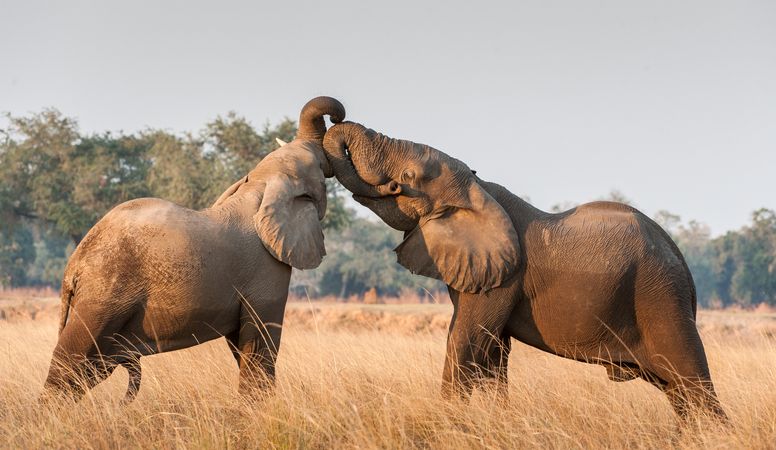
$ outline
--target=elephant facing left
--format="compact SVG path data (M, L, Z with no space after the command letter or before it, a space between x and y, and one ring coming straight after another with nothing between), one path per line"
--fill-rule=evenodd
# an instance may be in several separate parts
M260 392L274 385L275 366L292 268L309 269L317 267L325 254L321 221L326 211L325 178L333 175L322 147L326 114L336 123L345 119L345 109L339 101L330 97L316 97L301 109L297 138L265 157L248 175L231 185L210 208L197 212L160 199L144 198L121 203L102 218L87 234L68 261L62 282L59 336L44 389L44 396L64 394L76 399L111 374L119 364L129 371L129 383L124 402L132 401L139 390L141 375L139 357L184 348L224 336L238 362L241 392Z

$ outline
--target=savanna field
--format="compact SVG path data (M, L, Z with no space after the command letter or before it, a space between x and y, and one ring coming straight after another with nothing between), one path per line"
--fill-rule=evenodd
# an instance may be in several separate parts
M4 448L606 448L776 448L776 313L769 311L700 311L699 323L719 396L732 421L732 428L722 429L701 420L698 431L678 433L675 418L664 395L641 380L615 384L607 379L604 368L566 360L514 343L510 363L510 401L506 406L479 391L469 403L445 402L439 395L446 331L452 308L448 303L368 305L298 301L289 303L278 365L278 383L275 395L262 399L243 398L237 393L238 371L223 339L185 350L142 359L143 383L137 400L126 407L119 405L127 384L126 370L120 368L76 405L63 401L43 409L37 403L57 335L58 299L31 294L0 298L0 445Z

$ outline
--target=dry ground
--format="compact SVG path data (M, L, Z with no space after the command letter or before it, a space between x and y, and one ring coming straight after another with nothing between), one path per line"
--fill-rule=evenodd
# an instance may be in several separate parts
M498 406L489 396L478 393L468 405L442 402L438 394L450 305L358 305L290 303L279 361L277 394L264 400L247 400L237 394L237 368L222 339L193 348L143 359L144 379L138 399L126 408L118 405L126 385L126 372L121 368L77 405L64 403L44 410L36 404L56 338L57 299L0 299L0 447L30 448L502 448L776 448L776 314L701 312L700 324L720 398L733 421L732 429L718 429L704 422L699 432L677 434L674 417L664 396L645 382L610 383L603 368L570 361L515 344L510 363L510 405Z

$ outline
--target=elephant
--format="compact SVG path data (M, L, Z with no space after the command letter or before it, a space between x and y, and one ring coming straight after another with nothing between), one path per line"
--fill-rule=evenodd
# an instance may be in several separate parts
M266 156L248 175L235 182L208 208L197 212L157 198L135 199L116 206L94 225L74 251L67 264L62 283L59 335L43 392L49 395L66 394L77 400L120 365L129 371L129 383L123 402L131 402L139 391L141 376L139 357L188 347L225 336L239 367L239 391L258 394L274 387L275 366L292 268L309 269L317 267L326 253L321 223L327 204L325 181L333 173L321 146L326 128L323 115L329 115L333 123L345 119L344 105L330 97L316 97L301 109L297 138Z
M355 122L344 122L331 126L324 137L324 149L339 182L352 193L355 200L370 209L390 227L404 232L404 240L395 249L398 262L413 273L443 281L447 286L454 308L448 334L442 388L444 396L468 398L475 386L495 387L500 399L506 397L508 357L512 338L528 345L562 357L605 366L610 380L621 381L642 378L664 392L681 420L693 411L704 410L719 418L726 418L714 390L704 348L696 326L696 293L691 273L678 247L659 225L630 205L602 201L590 203L559 213L543 212L496 183L484 181L464 163L430 146L386 136Z

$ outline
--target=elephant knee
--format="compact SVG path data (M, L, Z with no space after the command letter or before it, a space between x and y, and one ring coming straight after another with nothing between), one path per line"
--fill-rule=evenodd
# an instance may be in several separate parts
M43 391L40 398L41 402L46 403L55 398L67 397L77 401L85 392L85 388L72 368L53 363L44 384Z

